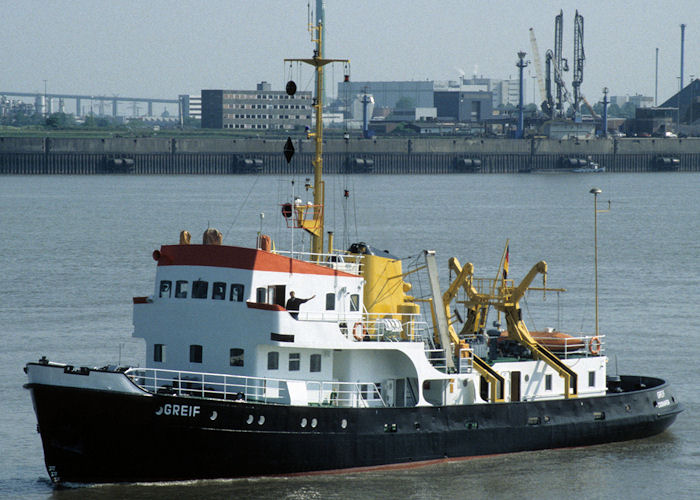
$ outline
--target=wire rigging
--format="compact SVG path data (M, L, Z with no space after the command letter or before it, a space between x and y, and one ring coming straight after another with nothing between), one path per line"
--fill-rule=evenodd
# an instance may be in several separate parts
M234 217L230 226L222 238L224 241L238 220L239 217L243 208L246 204L258 181L261 176L257 175L253 177L256 178L255 179L243 202L239 207L238 211Z

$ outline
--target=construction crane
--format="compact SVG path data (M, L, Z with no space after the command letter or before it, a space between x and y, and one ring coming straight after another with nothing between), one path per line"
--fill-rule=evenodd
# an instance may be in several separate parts
M529 30L531 44L536 75L541 99L541 103L545 103L547 100L547 95L543 76L542 71L542 66L539 54L537 43L534 32L532 26Z
M575 110L577 111L582 97L580 89L583 79L583 72L585 57L583 41L584 29L584 18L576 10L574 21L574 71L572 84L573 90L573 105Z

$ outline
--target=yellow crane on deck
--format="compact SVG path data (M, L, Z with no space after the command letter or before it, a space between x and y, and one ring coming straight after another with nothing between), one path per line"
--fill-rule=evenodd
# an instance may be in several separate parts
M503 278L489 279L475 278L473 272L473 264L468 263L462 268L458 260L453 257L449 262L450 268L457 272L457 276L443 296L446 315L450 317L449 303L456 295L459 288L463 288L467 296L465 304L469 312L462 333L473 334L482 326L489 306L504 313L509 339L517 342L529 349L535 359L540 359L555 370L564 380L566 398L577 397L577 374L548 349L537 342L530 334L522 318L522 312L519 303L538 274L543 274L543 291L547 290L546 283L547 265L545 261L538 262L517 286L510 280ZM495 389L499 382L503 385L503 378L481 359L472 355L475 367L492 385L492 400L497 401ZM449 335L456 347L466 344L449 324Z

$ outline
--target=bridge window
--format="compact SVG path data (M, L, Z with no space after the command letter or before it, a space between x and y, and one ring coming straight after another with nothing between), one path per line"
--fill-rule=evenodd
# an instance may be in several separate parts
M551 374L547 374L546 376L545 374L545 390L550 391L552 390L552 376Z
M588 376L588 386L591 387L595 387L595 371L589 371Z
M359 311L359 294L352 294L350 297L350 311Z
M171 296L172 282L168 280L162 280L160 283L160 288L159 297L162 298L170 298Z
M244 284L231 284L230 293L230 300L232 301L243 302L244 288Z
M289 371L299 371L300 369L300 353L290 353L289 356Z
M335 308L335 294L333 293L327 293L326 296L326 310L334 310Z
M267 367L268 370L277 370L279 367L279 352L273 352L268 352Z
M163 344L154 344L154 362L165 362L165 345Z
M208 286L208 281L197 280L193 282L192 291L192 297L200 299L207 298Z
M190 362L195 363L202 363L202 353L203 349L201 345L190 345Z
M187 298L188 288L188 281L184 280L179 280L176 282L175 297L178 298Z
M226 283L222 282L214 282L213 285L212 299L217 300L224 300L226 291Z
M230 366L236 366L240 367L244 366L244 349L238 348L230 348Z
M312 354L310 357L310 372L321 372L321 355L319 354Z

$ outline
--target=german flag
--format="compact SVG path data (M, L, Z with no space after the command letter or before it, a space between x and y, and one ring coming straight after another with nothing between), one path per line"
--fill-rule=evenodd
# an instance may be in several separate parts
M505 255L503 267L503 279L506 280L508 276L509 266L509 245L507 245L505 251Z

